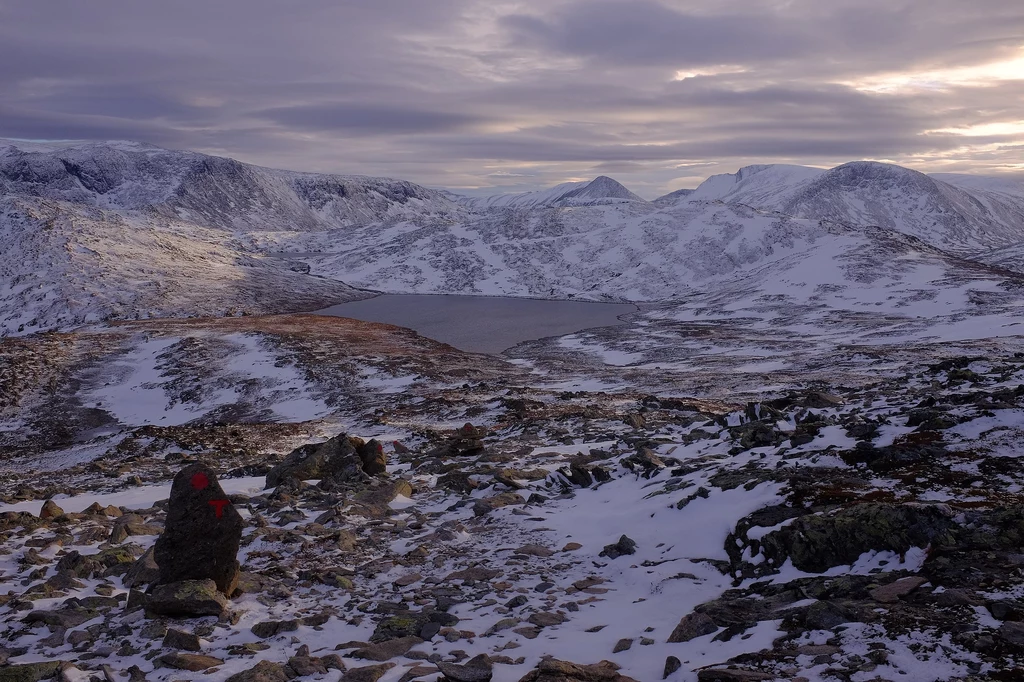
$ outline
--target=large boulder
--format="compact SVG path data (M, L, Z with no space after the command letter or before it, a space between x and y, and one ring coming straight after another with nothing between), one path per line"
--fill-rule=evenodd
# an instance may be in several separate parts
M784 528L767 534L760 540L760 548L771 566L780 567L788 557L799 570L810 572L823 572L834 566L853 564L863 553L870 551L893 551L903 553L913 547L926 547L934 543L949 544L955 524L949 509L939 505L911 504L863 503L828 514L803 516Z
M367 443L358 438L341 434L321 443L304 445L292 451L283 461L268 472L266 478L266 488L274 488L288 481L298 481L314 479L336 483L368 480L366 476L381 474L386 463L381 445L374 439Z
M198 463L187 466L176 475L172 485L164 531L155 544L153 557L159 567L158 585L188 581L213 580L218 590L228 596L236 589L240 565L237 558L244 522L217 481L213 470L204 464Z

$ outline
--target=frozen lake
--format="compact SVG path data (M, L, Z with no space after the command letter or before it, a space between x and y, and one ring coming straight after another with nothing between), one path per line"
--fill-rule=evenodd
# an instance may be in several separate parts
M424 336L443 342L465 351L495 354L526 341L567 334L585 329L625 324L617 317L637 311L635 305L539 299L442 295L399 295L385 294L371 299L349 302L321 310L318 314L333 315L366 321L388 323L412 329Z

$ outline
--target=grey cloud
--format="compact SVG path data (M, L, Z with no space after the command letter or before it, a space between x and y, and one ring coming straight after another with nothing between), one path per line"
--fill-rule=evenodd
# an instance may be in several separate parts
M291 169L399 176L433 186L530 188L606 172L629 185L660 193L675 178L720 172L753 162L832 164L858 158L890 158L916 165L1005 170L1024 161L1021 136L970 138L927 131L1018 119L1024 84L1015 80L993 85L871 94L840 84L899 69L950 67L1012 57L1024 44L1024 3L995 0L637 0L334 0L141 3L136 0L0 2L0 136L39 138L134 139L177 148L190 148ZM723 65L739 65L747 71L671 81L674 71Z
M460 113L420 109L413 106L385 106L337 103L278 108L255 112L254 116L267 119L288 126L301 129L321 131L348 131L367 134L402 134L460 130L482 121L483 117Z

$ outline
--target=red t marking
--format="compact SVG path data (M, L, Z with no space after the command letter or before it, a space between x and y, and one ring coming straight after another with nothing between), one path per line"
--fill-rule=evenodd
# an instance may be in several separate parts
M230 501L225 499L218 499L216 500L209 500L208 504L214 507L217 519L222 517L224 507L230 503Z

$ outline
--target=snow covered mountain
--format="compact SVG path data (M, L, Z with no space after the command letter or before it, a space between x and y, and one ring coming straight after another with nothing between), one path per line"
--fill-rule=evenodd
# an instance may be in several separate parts
M692 192L680 191L647 203L607 176L532 193L471 200L391 179L307 174L261 168L231 160L131 143L77 144L55 148L17 143L0 148L0 245L9 257L0 267L0 335L112 318L304 311L364 295L348 286L399 293L450 293L641 301L676 301L727 291L736 301L775 297L811 305L898 307L916 301L969 301L972 291L991 292L1017 276L1001 268L1017 268L1024 217L1024 197L1013 188L957 179L959 186L899 167L858 161L827 171L797 166L750 166L733 175L713 176ZM301 263L268 257L277 251L318 252ZM964 258L984 260L997 268L967 262Z
M97 143L79 144L53 149L0 140L0 194L28 195L115 210L142 210L211 227L244 230L323 230L357 224L443 217L462 212L457 203L442 193L404 181L372 177L302 173L269 169L193 152L172 151L137 143Z
M720 201L774 211L801 218L830 220L859 226L879 226L899 231L961 255L972 256L1019 243L1024 236L1024 185L1013 181L975 176L944 174L932 176L891 164L860 161L848 163L826 171L809 167L780 165L747 166L736 173L712 176L691 193L681 197L680 201Z
M648 203L609 176L600 176L591 181L564 183L548 189L532 192L499 195L482 198L468 198L464 200L465 204L475 209L500 208L514 208L527 209L534 208L584 206L626 202Z

